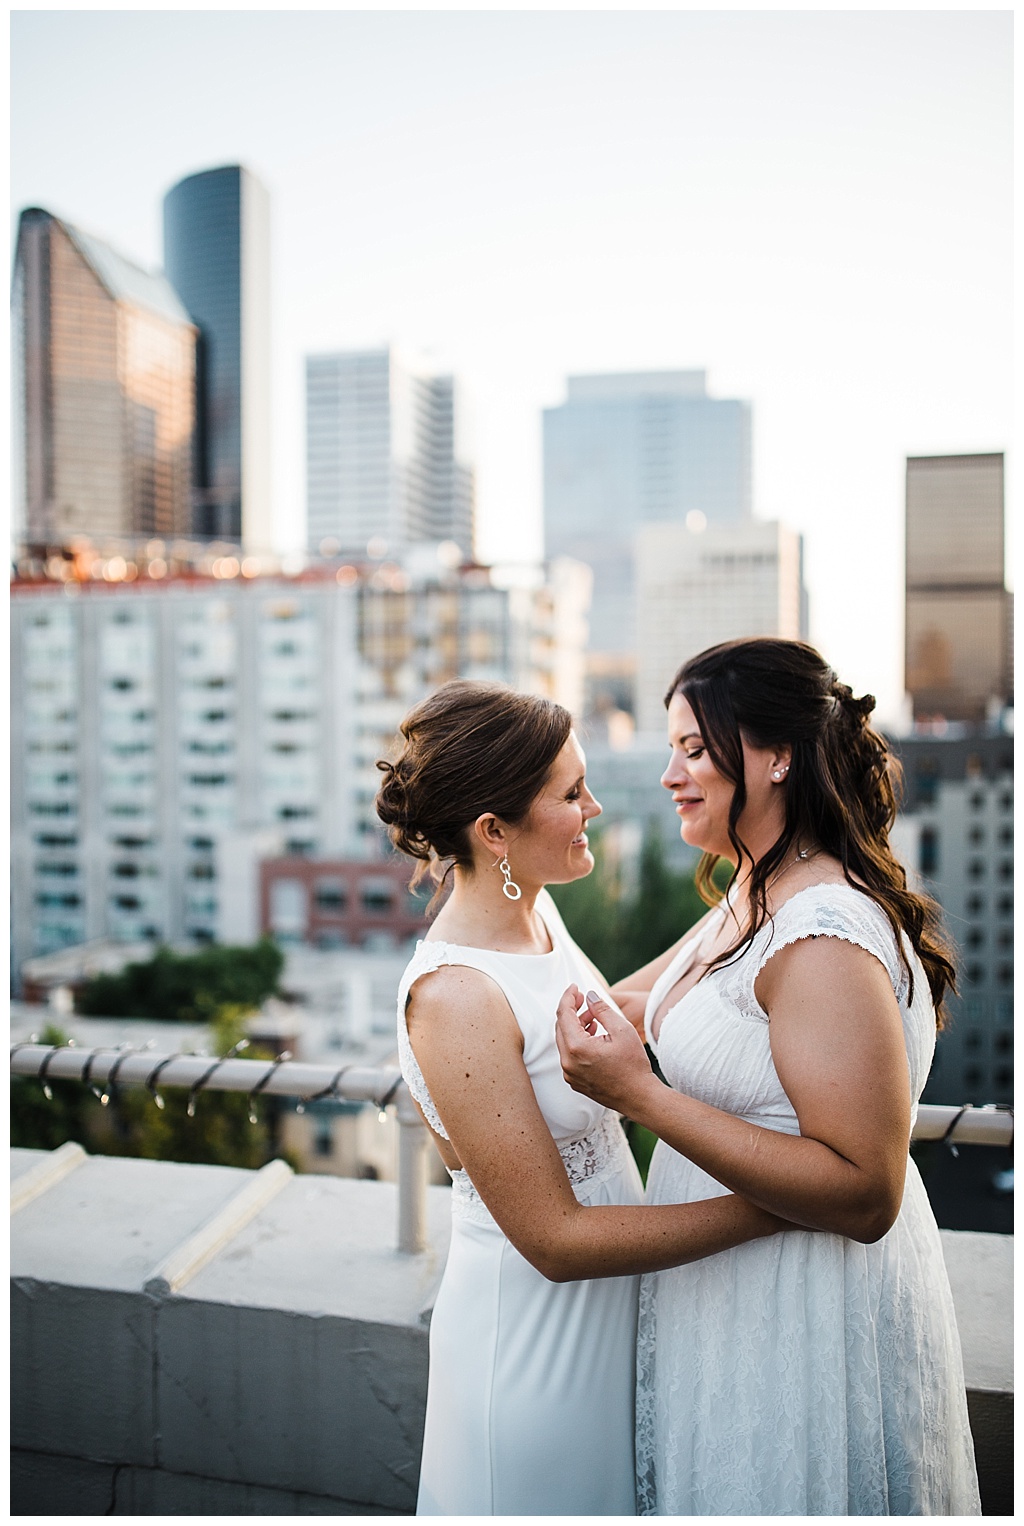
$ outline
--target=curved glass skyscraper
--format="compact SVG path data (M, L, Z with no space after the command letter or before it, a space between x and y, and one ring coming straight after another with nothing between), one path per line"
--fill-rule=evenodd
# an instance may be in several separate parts
M271 542L269 460L269 200L261 183L241 165L211 169L182 179L164 199L164 254L166 274L199 330L197 377L197 432L193 532L204 537L241 540L253 550L266 550Z

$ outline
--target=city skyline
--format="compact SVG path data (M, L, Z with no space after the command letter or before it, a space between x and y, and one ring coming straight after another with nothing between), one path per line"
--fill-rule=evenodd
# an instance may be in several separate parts
M561 403L567 375L594 372L703 368L714 395L750 398L754 412L754 515L789 522L806 537L812 638L854 686L878 693L882 717L894 715L902 695L902 492L906 456L1004 450L1009 442L1010 18L994 13L198 13L74 13L14 15L13 210L40 204L99 234L151 269L160 265L160 197L184 175L230 161L246 164L267 184L273 208L274 486L278 537L302 544L302 367L305 354L394 342L423 351L464 385L476 407L481 554L492 559L539 553L541 408ZM187 80L187 110L167 110L175 79Z

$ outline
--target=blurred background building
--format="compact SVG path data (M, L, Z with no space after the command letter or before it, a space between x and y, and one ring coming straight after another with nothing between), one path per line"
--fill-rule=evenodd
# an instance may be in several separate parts
M269 196L259 180L241 165L229 165L186 176L164 198L164 257L167 276L198 329L195 473L191 531L198 536L241 543L258 553L272 548L270 469L270 259Z
M906 687L911 697L914 720L980 724L1006 706L1012 695L1012 596L1006 589L1004 515L1004 461L1002 453L908 458L906 468Z
M400 358L391 348L309 356L306 363L307 471L307 538L311 554L365 554L369 543L382 542L382 553L394 555L410 543L452 541L469 560L474 548L474 485L472 468L466 459L464 429L453 377L432 375Z
M566 402L543 412L545 555L571 555L587 561L595 573L591 624L588 711L635 710L636 627L635 537L644 524L667 523L740 524L750 518L752 497L751 410L747 402L711 398L703 370L568 377Z
M236 557L217 558L212 577L183 569L171 576L164 556L130 564L116 556L80 583L72 576L16 580L12 590L12 930L14 963L62 946L96 939L242 942L259 934L258 863L276 854L366 860L381 857L385 842L372 805L380 779L374 762L391 751L401 718L414 702L451 677L490 679L551 696L579 710L590 572L565 558L527 586L503 587L487 567L453 566L445 548L422 544L402 563L318 564L300 578L244 574Z
M20 215L14 267L12 312L15 490L14 533L35 546L57 545L85 536L170 536L187 534L190 527L195 409L196 328L167 278L141 269L102 241L37 207Z
M689 523L655 523L640 527L635 540L636 634L636 718L639 731L664 732L665 722L664 695L674 674L684 662L710 646L740 637L769 635L801 640L807 636L802 537L780 523L750 520L730 525L709 524L692 516Z

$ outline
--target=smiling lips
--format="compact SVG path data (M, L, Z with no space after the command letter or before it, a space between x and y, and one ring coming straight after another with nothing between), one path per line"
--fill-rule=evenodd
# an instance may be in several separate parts
M673 796L677 812L681 812L686 808L702 803L701 797L681 797Z

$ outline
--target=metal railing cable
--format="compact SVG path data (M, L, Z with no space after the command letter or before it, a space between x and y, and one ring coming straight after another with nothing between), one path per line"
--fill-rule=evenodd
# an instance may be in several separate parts
M398 1249L415 1254L426 1247L427 1130L397 1067L347 1064L339 1068L282 1058L272 1061L242 1059L231 1053L217 1059L204 1055L72 1045L54 1047L29 1041L11 1047L11 1075L39 1079L48 1098L52 1081L79 1081L106 1090L136 1087L149 1091L156 1105L163 1108L163 1098L157 1090L186 1089L193 1116L196 1098L205 1090L247 1094L252 1119L255 1096L294 1098L300 1111L310 1104L322 1101L373 1103L384 1116L389 1106L394 1106L399 1126L398 1171Z
M39 1079L48 1098L52 1097L50 1081L85 1081L104 1099L117 1086L147 1089L158 1107L165 1105L155 1087L187 1089L191 1117L200 1091L246 1093L252 1120L256 1095L292 1098L297 1100L297 1112L318 1101L373 1102L383 1119L387 1107L394 1104L399 1125L398 1200L398 1248L413 1254L426 1248L427 1130L397 1067L362 1066L353 1061L338 1068L293 1060L283 1055L273 1061L241 1059L233 1052L212 1061L210 1056L141 1050L41 1045L28 1040L11 1046L11 1075ZM920 1105L912 1136L915 1142L938 1141L955 1150L958 1145L1010 1146L1013 1141L1013 1109L1003 1105Z

